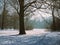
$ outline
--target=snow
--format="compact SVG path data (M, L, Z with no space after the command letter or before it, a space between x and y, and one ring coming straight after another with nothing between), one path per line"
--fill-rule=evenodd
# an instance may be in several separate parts
M27 34L25 35L16 35L18 34L18 30L13 31L15 30L8 30L0 31L0 45L60 45L60 32L49 32L44 29L34 29L32 30L26 31Z

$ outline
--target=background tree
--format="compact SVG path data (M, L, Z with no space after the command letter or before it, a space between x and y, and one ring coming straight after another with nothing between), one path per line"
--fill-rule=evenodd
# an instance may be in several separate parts
M4 29L4 20L6 13L6 0L3 0L4 4L3 7L2 18L2 22L1 29Z
M57 31L59 26L57 26L57 20L59 20L59 11L58 10L60 9L60 6L59 5L60 5L60 0L51 0L52 2L51 6L52 6L52 17L53 17L53 23L51 28L52 28L52 31ZM58 19L57 18L58 18ZM59 23L59 22L58 23Z

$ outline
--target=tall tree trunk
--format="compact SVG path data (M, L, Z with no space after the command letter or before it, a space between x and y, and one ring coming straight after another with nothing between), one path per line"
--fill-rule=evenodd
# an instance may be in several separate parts
M55 20L54 11L54 7L53 6L52 11L53 23L53 31L57 30L56 29Z
M3 31L4 27L4 15L2 15L2 21L1 28Z
M19 27L20 25L19 30L19 34L25 34L24 22L24 0L19 0L20 8L19 19L20 23L19 21Z
M4 27L4 23L5 11L6 7L5 9L6 4L5 0L4 1L4 5L2 15L2 23L1 28L3 31Z

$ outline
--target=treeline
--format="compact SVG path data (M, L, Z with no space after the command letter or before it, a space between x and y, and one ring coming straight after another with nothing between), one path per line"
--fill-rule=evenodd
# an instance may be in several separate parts
M4 22L3 26L4 24L3 28L6 29L13 29L11 28L15 29L19 29L19 17L16 12L12 15L8 15L8 14L4 16ZM25 26L25 30L29 30L33 29L33 27L29 20L30 19L26 17L24 20ZM0 16L0 30L2 27L2 13Z
M3 23L4 27L3 25L4 29L8 29L9 28L10 29L15 28L13 29L18 29L19 27L18 28L19 23L18 20L19 20L17 15L5 15L4 21L4 25ZM2 15L0 15L0 29L2 26Z
M52 23L50 27L51 31L60 31L60 19L56 17L55 18L55 27L54 29L54 24Z

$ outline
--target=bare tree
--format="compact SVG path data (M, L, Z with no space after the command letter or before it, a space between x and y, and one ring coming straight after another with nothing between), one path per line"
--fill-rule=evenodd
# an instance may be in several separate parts
M20 22L19 21L20 27L19 34L25 34L24 22L24 0L19 0L20 10L19 18Z
M6 0L3 0L4 4L3 7L2 18L2 22L1 29L4 29L4 19L6 7Z
M37 2L35 1L25 4L27 5L24 5L24 0L16 0L16 1L17 6L12 4L9 0L8 0L11 6L15 9L19 16L19 34L26 34L24 24L24 11L30 6L32 5L30 4ZM14 1L15 1L15 0L11 0Z

